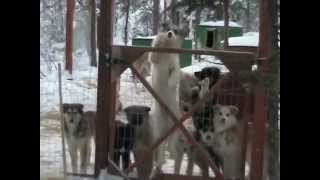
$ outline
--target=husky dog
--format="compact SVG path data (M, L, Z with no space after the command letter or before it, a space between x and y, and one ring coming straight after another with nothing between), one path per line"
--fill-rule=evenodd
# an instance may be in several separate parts
M159 96L167 105L174 113L180 119L179 98L180 69L179 54L171 53L161 53L151 52L149 58L151 64L152 86L155 91ZM172 127L174 123L169 115L160 105L158 102L154 101L152 107L151 115L154 121L153 125L154 137L156 140ZM171 30L166 32L158 34L155 38L152 43L152 47L161 48L177 48L181 47L183 41L183 37L179 30ZM156 166L158 170L160 170L165 161L165 154L166 144L162 143L157 150L156 148L155 156ZM177 134L181 132L179 131L172 134L168 139L170 156L175 158L176 149L177 144L175 143L177 140Z
M201 88L198 94L194 93L194 103L195 103L206 94L213 85L217 82L220 77L220 71L218 68L214 67L206 67L199 71L194 73L194 76L202 83ZM216 98L214 95L213 97L206 101L202 107L193 114L193 118L196 129L200 130L209 125L211 125L207 123L211 123L213 118L214 114L212 107L216 104Z
M211 73L203 74L200 72L196 72L195 74L199 75L198 78L189 74L183 73L181 77L180 94L180 100L183 104L180 107L182 111L187 111L201 98L208 92L210 84L210 74ZM213 152L212 148L208 148L209 146L205 141L201 141L201 132L207 132L211 126L213 130L213 122L212 118L214 117L214 112L210 101L206 103L193 113L192 118L193 125L195 130L192 132L196 140L204 147L209 151L212 159L213 159L217 166L221 166L221 161L219 161L217 155ZM190 153L186 147L183 151L187 153L189 161L188 162L188 168L187 173L191 175L192 173L194 156L197 156L199 161L201 160L199 155L197 155L198 151L197 149L195 153ZM197 163L202 169L206 166L206 170L202 170L205 177L207 172L208 166L207 162L199 163L201 164ZM205 75L209 76L200 81ZM186 142L180 141L178 143L184 143ZM184 144L179 146L185 146Z
M146 106L138 105L134 105L125 108L124 111L126 115L128 121L131 126L134 126L135 134L133 149L134 157L136 161L142 159L146 158L147 150L148 152L149 148L152 144L152 133L151 126L149 120L149 115L150 107ZM138 179L145 180L149 179L151 174L153 162L153 158L151 154L144 163L138 166L137 167L138 175Z
M79 104L74 103L74 104L62 104L63 116L63 123L65 135L68 146L71 159L71 163L73 172L77 174L78 164L78 151L80 154L80 168L82 173L86 173L87 167L89 163L90 159L91 149L91 141L93 133L92 123L88 117L87 119L83 110L83 104ZM91 116L86 116L89 117Z

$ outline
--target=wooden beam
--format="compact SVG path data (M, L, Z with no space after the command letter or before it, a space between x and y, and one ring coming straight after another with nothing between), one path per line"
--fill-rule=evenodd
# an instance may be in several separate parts
M75 3L74 0L67 0L66 5L67 5L66 14L66 39L65 58L65 69L68 70L72 75L72 68L73 62L72 62L73 44L73 21L74 7Z

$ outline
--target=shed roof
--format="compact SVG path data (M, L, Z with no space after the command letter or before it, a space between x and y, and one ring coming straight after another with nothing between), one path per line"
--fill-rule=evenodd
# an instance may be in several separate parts
M206 21L208 22L203 22L198 25L202 26L208 26L219 27L224 26L224 21ZM229 21L229 27L243 27L237 23L233 21Z

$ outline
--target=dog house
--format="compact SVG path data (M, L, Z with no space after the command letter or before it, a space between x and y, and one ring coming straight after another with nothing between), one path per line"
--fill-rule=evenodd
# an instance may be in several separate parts
M265 124L267 116L267 112L265 107L266 101L265 89L261 83L253 84L248 87L243 86L248 82L248 78L241 75L250 74L253 65L258 63L258 68L263 74L263 69L267 66L265 62L259 61L267 57L267 51L266 47L267 41L266 22L268 22L267 9L267 0L262 0L260 22L264 26L260 26L260 34L259 51L256 53L240 50L203 50L206 48L214 48L214 44L220 42L224 37L220 26L213 26L205 25L203 30L198 29L200 42L203 44L202 49L195 50L186 48L157 48L147 47L143 40L139 42L133 42L133 46L117 46L112 44L113 11L114 0L101 0L101 15L99 18L98 27L99 53L97 99L97 115L95 133L94 174L86 174L66 173L70 175L86 177L97 177L101 174L102 170L107 170L109 174L115 175L125 179L143 179L139 177L138 168L145 170L146 165L154 150L175 131L180 130L193 148L198 149L204 162L207 161L211 170L210 179L224 179L224 175L211 158L208 152L204 150L186 128L183 123L212 96L216 96L219 104L239 106L240 112L240 117L246 121L245 131L243 142L244 145L248 135L246 133L249 128L253 131L252 142L252 161L250 169L250 180L260 180L262 176L263 162L263 147ZM194 104L192 108L181 117L177 117L150 85L147 80L142 77L132 64L136 59L146 52L171 53L178 53L188 55L195 54L216 56L229 71L225 73L210 89L206 95ZM140 157L130 162L128 166L120 166L115 161L114 154L118 152L115 145L119 140L120 132L117 126L117 120L121 120L127 118L122 114L116 114L115 106L116 102L117 80L121 80L120 87L120 95L127 95L125 107L136 104L150 106L152 102L157 101L170 117L174 124L170 129L147 148ZM152 179L166 180L177 179L191 180L202 179L199 175L172 174L165 171ZM132 90L133 86L128 83L129 79L126 75L130 70L140 81L147 91L144 95L136 93ZM235 31L234 34L241 36L242 30ZM243 159L242 172L244 177L244 161ZM67 37L70 31L69 26L67 26ZM179 60L184 62L184 57ZM230 28L234 27L230 22ZM136 169L138 176L134 173ZM207 45L213 45L210 47L204 46ZM244 153L246 146L243 146ZM252 122L251 127L248 122ZM231 33L226 26L227 31ZM119 152L124 150L120 148ZM148 40L150 45L151 39ZM69 40L67 43L73 42Z
M208 22L203 22L196 26L195 33L195 35L196 43L198 47L196 48L201 48L218 49L222 47L224 47L220 45L221 40L225 40L224 39L225 34L224 21L206 21ZM242 36L243 32L243 30L242 26L235 22L230 21L229 24L228 31L229 37L233 37Z
M136 37L132 39L132 45L135 46L150 47L154 36L149 36L151 37ZM180 64L181 68L191 65L192 60L192 56L189 54L180 54ZM185 38L185 39L182 45L182 48L187 49L192 49L192 40L189 38Z

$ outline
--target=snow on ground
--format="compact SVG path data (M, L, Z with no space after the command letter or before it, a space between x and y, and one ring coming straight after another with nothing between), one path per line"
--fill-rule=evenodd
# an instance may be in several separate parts
M41 179L45 179L48 177L62 177L63 172L62 157L62 149L60 125L59 118L45 118L46 114L54 113L58 114L59 108L58 74L56 70L51 73L47 73L46 76L40 79L40 113L41 117L40 124L40 175ZM62 84L63 102L70 103L84 103L84 110L96 110L96 104L97 72L96 68L90 67L87 54L80 51L75 54L74 71L71 77L68 72L63 70L62 75ZM136 104L151 106L153 98L147 91L140 82L137 85L137 89L133 82L132 75L128 68L121 76L120 91L120 99L124 107ZM211 56L202 56L202 61L194 60L192 62L192 66L186 67L182 69L185 72L191 73L198 71L207 66L216 66L221 69L222 72L229 72L223 65L211 63L221 63L220 61ZM169 159L163 168L164 172L169 173L173 173L174 161ZM187 163L187 157L185 156L182 165L181 173L185 175ZM94 153L93 153L91 158L90 171L93 171ZM70 161L68 151L66 151L67 161L67 167L70 168ZM123 113L117 115L117 120L125 120ZM194 171L194 175L200 175L200 171L198 167L195 167ZM135 177L136 172L131 173ZM62 64L62 68L64 69L64 64ZM62 57L60 54L61 61L62 63ZM165 155L168 157L168 153Z

